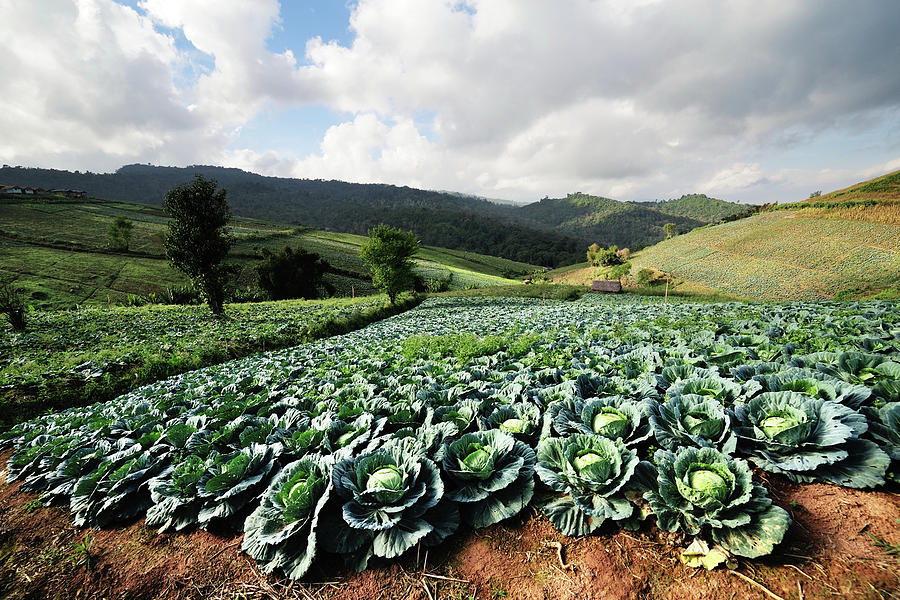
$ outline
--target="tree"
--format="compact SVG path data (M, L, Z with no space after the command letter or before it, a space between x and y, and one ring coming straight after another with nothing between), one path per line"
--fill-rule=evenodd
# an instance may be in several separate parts
M591 266L596 267L606 266L609 267L621 264L625 262L624 258L617 253L618 249L616 244L604 249L595 243L588 247L587 254L588 261Z
M374 286L389 296L390 302L394 303L398 293L412 288L414 281L411 258L419 250L419 244L413 233L384 225L380 225L369 230L369 238L360 251L360 256L369 267Z
M134 223L130 220L122 216L118 216L115 220L109 227L107 231L108 235L108 247L113 250L120 251L127 251L131 240Z
M165 210L170 219L165 242L166 254L174 266L185 273L192 281L215 315L224 314L225 285L227 280L227 270L221 263L226 256L233 241L225 228L231 217L224 188L217 190L217 183L198 174L192 182L182 184L166 192L164 203Z
M285 246L280 253L276 254L267 249L261 251L264 260L255 267L259 286L266 291L273 300L296 298L314 299L318 297L320 287L332 288L323 284L323 277L330 265L318 255L299 248L295 250Z
M821 196L822 195L822 191L820 190L818 190L811 193L810 192L809 199L817 198Z
M620 280L628 276L631 270L631 263L625 260L623 263L613 266L608 270L608 279L613 280Z
M663 229L666 235L666 239L674 237L677 233L677 227L675 223L669 223L663 224Z

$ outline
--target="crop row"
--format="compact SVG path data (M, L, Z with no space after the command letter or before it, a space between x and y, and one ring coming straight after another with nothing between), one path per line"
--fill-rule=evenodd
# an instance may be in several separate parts
M532 503L565 535L589 535L604 528L656 526L697 536L682 558L688 563L712 566L730 555L753 558L773 552L791 524L787 512L773 504L750 470L752 465L798 482L827 482L868 490L896 477L900 446L900 316L894 303L761 305L668 303L589 297L570 303L509 299L430 299L412 311L343 336L204 369L141 388L108 403L52 415L14 428L2 439L14 448L8 473L49 505L68 505L78 526L108 526L146 514L148 526L175 531L194 527L244 530L243 548L267 570L301 577L319 552L338 553L357 569L399 556L418 545L436 545L461 527L483 527L511 517Z

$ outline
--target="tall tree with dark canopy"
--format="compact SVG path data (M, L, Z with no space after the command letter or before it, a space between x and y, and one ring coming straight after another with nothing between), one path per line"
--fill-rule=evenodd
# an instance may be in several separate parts
M369 267L375 287L388 295L391 303L395 303L396 296L402 291L412 289L414 281L411 258L419 249L418 241L413 233L384 225L380 225L369 230L369 239L362 247L360 255Z
M323 275L329 270L329 264L318 255L299 248L295 250L285 246L280 253L276 254L265 248L261 250L263 261L255 267L257 273L259 286L267 291L272 300L296 298L313 299L319 297L319 289L323 287L328 291L334 290L323 283Z
M216 181L207 179L197 174L193 182L181 184L166 193L164 203L166 213L171 218L165 240L166 254L174 266L185 273L200 292L214 314L221 316L224 312L225 287L228 272L222 262L234 241L225 229L231 217L224 189L217 189Z

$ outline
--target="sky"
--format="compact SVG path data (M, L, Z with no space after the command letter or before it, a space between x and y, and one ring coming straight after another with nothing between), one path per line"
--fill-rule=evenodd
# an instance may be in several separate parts
M900 4L895 0L731 0L284 0L0 0L0 163L108 173L131 162L175 166L211 163L273 176L387 183L523 202L581 192L624 200L662 200L696 192L736 202L789 202L900 169Z

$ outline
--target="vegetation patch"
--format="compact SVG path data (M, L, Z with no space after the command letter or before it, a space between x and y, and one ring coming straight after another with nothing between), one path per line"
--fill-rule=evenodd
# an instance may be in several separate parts
M601 545L623 530L656 542L667 556L712 568L716 563L782 555L798 517L791 501L816 514L814 497L795 487L786 501L783 485L830 483L860 491L881 487L896 478L900 353L895 334L900 315L894 302L783 305L662 303L654 299L589 296L573 303L522 299L432 298L414 310L347 335L200 370L142 387L103 405L75 408L14 427L2 438L12 449L7 475L48 505L65 506L78 526L109 527L146 514L148 526L165 530L244 531L242 546L263 568L299 578L314 568L317 556L340 555L357 572L438 548L457 531L523 520L533 505L584 562L575 540L598 535ZM480 581L507 592L508 577L484 573ZM890 545L898 541L880 522L872 533ZM606 573L607 566L583 562L584 568ZM99 536L89 550L93 565Z

